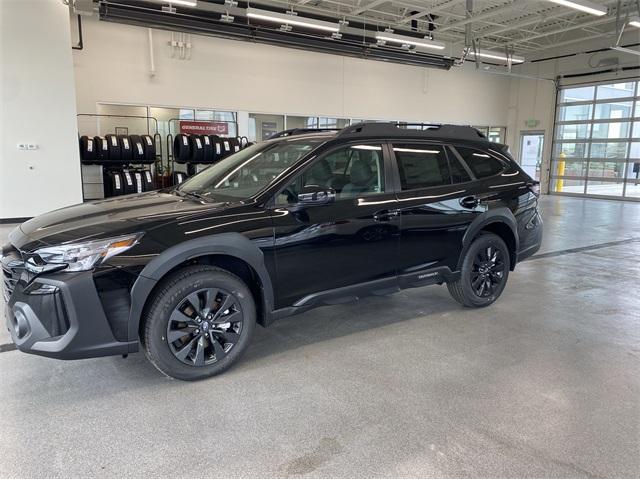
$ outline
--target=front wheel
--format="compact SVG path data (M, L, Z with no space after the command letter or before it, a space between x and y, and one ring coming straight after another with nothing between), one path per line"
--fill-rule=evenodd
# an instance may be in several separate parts
M510 260L508 248L500 237L492 233L484 233L473 241L466 253L462 265L460 279L447 284L448 289L453 298L466 307L481 307L490 305L500 296L506 285L510 267Z
M142 340L147 357L159 370L168 376L184 380L195 380L221 373L231 366L241 355L249 344L256 323L256 308L251 292L245 283L236 276L222 269L204 265L186 267L173 274L165 280L153 297L146 313Z

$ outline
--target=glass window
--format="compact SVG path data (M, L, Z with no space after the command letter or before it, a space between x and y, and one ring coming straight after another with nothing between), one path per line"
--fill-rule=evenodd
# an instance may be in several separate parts
M504 127L491 127L489 130L488 137L489 141L494 142L500 143L504 143L506 135L506 128Z
M623 181L602 181L589 179L587 183L587 194L595 195L612 196L622 196L623 192L624 185Z
M553 154L554 158L560 158L562 154L564 158L587 158L587 143L555 143Z
M402 190L410 190L451 184L451 177L446 154L444 148L438 145L414 144L394 144L393 148L397 162L400 178Z
M583 179L570 179L552 178L550 188L554 192L580 194L584 194L585 187L586 181Z
M455 148L477 179L496 175L502 172L505 168L503 163L499 160L488 154L476 149L456 146Z
M603 103L596 104L595 109L594 119L598 120L613 119L622 119L631 117L633 102L630 101L626 102Z
M469 174L455 154L449 152L448 157L452 183L456 184L459 183L463 183L471 180Z
M613 122L609 123L594 123L593 125L592 138L597 139L609 139L628 138L629 135L630 123L626 122Z
M285 129L284 126L284 115L257 114L251 113L249 115L249 133L248 137L250 141L263 141L268 139L277 133Z
M349 119L337 118L333 118L319 117L319 128L343 128L348 127L350 123Z
M628 142L609 142L607 143L592 143L590 153L590 158L617 159L624 160L627 155Z
M559 102L564 103L582 101L590 101L594 99L595 86L587 86L585 87L569 88L561 90Z
M558 121L583 121L591 119L592 106L590 103L585 105L581 105L561 106L558 110Z
M623 178L625 174L626 162L591 161L589 163L588 177L607 178Z
M579 139L581 140L589 138L590 124L571 124L569 125L558 125L556 131L556 136L558 140L572 140Z
M295 203L297 196L304 186L320 186L335 190L338 199L353 198L353 197L384 192L385 186L382 147L378 145L368 145L363 144L340 148L318 159L301 175L288 186L278 199L278 203Z
M323 141L319 139L293 139L271 143L259 143L238 152L209 167L186 181L179 188L179 192L197 194L206 200L215 201L225 201L231 199L246 199L265 189L271 182L290 168L301 158L315 149Z
M559 176L582 177L586 175L586 169L587 161L577 160L554 160L552 163L552 176Z
M299 128L303 129L310 128L318 128L318 117L302 116L295 116L287 115L286 120L286 128L289 129Z
M623 83L619 83L603 85L599 85L597 88L597 92L596 97L597 100L613 98L618 98L633 97L635 93L635 82L625 82Z

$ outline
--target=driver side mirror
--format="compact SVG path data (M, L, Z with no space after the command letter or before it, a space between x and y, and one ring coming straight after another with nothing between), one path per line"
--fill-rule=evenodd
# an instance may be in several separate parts
M313 205L321 205L328 204L335 201L336 197L336 191L333 189L317 185L305 185L297 196L299 206L300 205L308 206Z

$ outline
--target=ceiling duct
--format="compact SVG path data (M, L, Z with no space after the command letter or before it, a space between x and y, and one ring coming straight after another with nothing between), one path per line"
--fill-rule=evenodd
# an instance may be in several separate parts
M392 45L377 45L374 30L370 35L347 33L342 33L339 38L331 37L330 32L317 32L302 28L294 28L290 31L282 31L278 26L252 22L246 15L240 15L243 9L234 9L232 20L222 21L219 13L212 10L202 8L176 8L175 13L162 12L161 5L155 2L132 1L126 3L104 0L99 3L100 20L168 30L177 30L190 33L287 47L325 53L382 61L449 70L453 63L453 59L439 54L414 50L408 51ZM423 42L429 41L419 38Z

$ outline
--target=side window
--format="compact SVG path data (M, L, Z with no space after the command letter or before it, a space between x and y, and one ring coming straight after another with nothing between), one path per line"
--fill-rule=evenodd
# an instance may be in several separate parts
M383 153L381 145L364 145L352 145L337 149L318 159L286 188L277 199L278 204L296 203L297 194L306 186L319 186L335 190L338 200L369 194L381 193L385 191Z
M496 175L502 172L505 168L503 163L499 160L488 154L476 149L472 148L456 146L456 150L472 172L478 179Z
M467 171L461 163L457 156L453 154L449 151L448 157L451 174L452 181L454 184L467 182L471 181L471 177Z
M437 145L413 144L394 144L393 148L397 161L400 177L402 190L408 190L445 185L451 184L451 177L446 154L443 146Z

